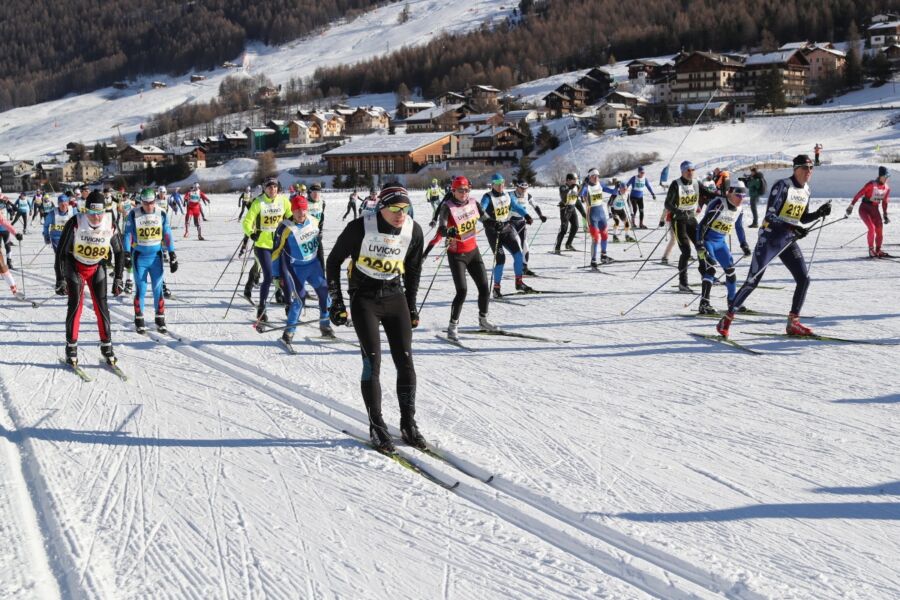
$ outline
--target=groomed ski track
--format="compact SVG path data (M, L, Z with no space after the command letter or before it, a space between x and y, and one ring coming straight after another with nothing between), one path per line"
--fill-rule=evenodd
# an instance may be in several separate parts
M570 348L540 341L490 338L469 341L478 352L455 349L433 337L445 324L452 288L446 268L439 273L414 342L419 380L419 418L427 437L473 472L496 477L487 485L407 448L403 454L460 486L450 494L339 434L343 428L365 436L365 415L358 391L358 351L351 347L296 344L299 356L280 355L275 333L258 335L245 320L252 308L236 301L227 321L220 319L240 266L233 264L216 294L207 293L239 238L229 196L216 196L205 245L175 237L183 270L166 280L183 302L168 303L171 336L132 333L130 301L112 300L114 339L128 383L99 368L86 367L96 381L86 384L49 362L62 348L63 299L35 310L21 303L0 302L8 331L17 334L0 366L10 439L24 456L18 464L37 518L22 539L44 538L47 548L44 588L65 597L324 597L330 589L395 592L400 596L460 597L494 573L493 593L519 597L701 598L838 597L855 580L866 597L891 597L880 558L891 554L892 511L876 498L856 504L799 508L784 498L780 510L769 489L804 478L808 488L865 490L848 466L863 460L872 473L864 482L889 481L888 461L871 443L897 433L890 424L857 411L880 412L878 397L890 398L891 373L878 382L853 379L853 364L887 364L892 348L802 347L792 340L741 339L770 357L749 357L691 341L684 331L711 332L714 321L684 323L668 315L680 311L683 298L659 294L625 320L614 316L674 271L651 264L631 283L637 264L614 266L617 280L577 276L574 262L545 255L555 235L555 219L544 227L533 250L532 267L565 280L528 280L533 287L570 289L578 281L586 297L516 297L527 307L492 305L492 320L512 330L573 340ZM816 329L839 336L847 319L877 338L898 339L896 319L891 310L866 310L850 300L854 289L887 297L897 293L896 265L852 260L860 249L835 250L863 226L855 218L819 243L808 305ZM786 513L794 549L815 548L806 561L795 557L795 575L787 576L770 561L763 520L738 520L733 528L716 516L737 504L758 505L764 520ZM820 389L816 404L803 403L801 382L771 384L757 378L787 362L801 372L825 363L842 390ZM678 378L679 357L699 374L707 361L726 374L752 370L754 379L717 397L691 377ZM871 572L840 568L841 550L822 554L822 537L813 527L839 519L831 535L871 554ZM763 281L784 284L786 291L756 291L753 308L777 311L789 298L793 283L781 266L771 268ZM93 313L85 307L81 340L82 363L92 366L99 355ZM400 557L388 567L362 559L352 546L377 547L387 538ZM388 422L396 426L393 367L386 352L381 373ZM41 300L52 291L45 260L28 278L28 295ZM330 195L325 249L339 232L344 195ZM392 577L424 554L430 557L416 588ZM880 554L840 525L868 523L884 548ZM760 415L755 441L728 411ZM169 448L194 450L203 457L194 465L165 458ZM439 370L441 365L471 376L466 388L458 391ZM761 317L733 328L780 330L783 320ZM810 471L814 451L839 463L822 475ZM585 442L602 422L609 422L597 453ZM839 453L838 435L870 451ZM301 577L273 558L280 551L301 566ZM474 323L474 289L471 285L463 322ZM528 373L501 371L529 356ZM363 534L343 530L342 520L351 514ZM806 457L800 463L783 460L790 445ZM25 243L26 260L40 248L30 234ZM655 367L669 374L665 383L649 380ZM791 440L801 422L814 434ZM385 526L419 532L397 538ZM297 494L297 476L316 480L298 488L308 496ZM700 499L710 511L686 509ZM337 335L353 340L352 330L340 328ZM436 263L427 260L423 275L432 273ZM172 585L160 587L159 569ZM758 468L744 483L742 472Z

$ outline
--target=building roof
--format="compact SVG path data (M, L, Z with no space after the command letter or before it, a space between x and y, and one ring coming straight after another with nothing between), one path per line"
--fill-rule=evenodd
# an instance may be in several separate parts
M806 52L809 53L818 50L824 51L839 57L846 58L846 53L842 51L823 45L818 45L818 44L810 49Z
M180 156L189 155L198 150L206 152L205 148L196 145L194 146L185 146L170 150L165 153L176 156Z
M248 127L243 131L249 131L255 134L260 134L258 133L267 134L274 134L277 132L270 128L254 128Z
M460 120L459 123L462 124L479 123L488 121L488 120L497 116L497 113L481 113L479 114L472 114L468 115Z
M533 109L523 109L521 110L515 110L506 112L502 117L506 120L515 120L526 119L532 116L536 117L537 111Z
M801 42L794 42L786 43L780 46L779 50L798 50L813 45L807 41L803 41Z
M433 133L420 133L400 135L375 135L362 137L338 147L323 153L324 157L335 156L410 153L423 147L444 140L450 136L452 132L435 132Z
M874 24L868 27L868 31L883 29L888 29L892 30L900 28L900 20L895 20L887 22Z
M785 50L760 54L753 54L748 57L745 63L746 66L764 65L771 64L782 64L787 62L796 54L797 50Z
M308 130L309 126L306 122L299 120L294 120L290 121L289 125L295 125L300 128L304 128Z
M546 95L541 99L545 100L550 97L555 96L559 97L566 100L570 100L570 98L569 97L554 90Z
M501 90L489 85L473 85L466 89L479 89L483 91L494 93L499 93Z
M423 110L434 107L436 105L430 101L423 101L419 102L413 101L401 101L398 106Z
M465 105L461 103L455 103L432 107L416 113L403 120L404 123L417 122L429 122L434 119L438 118L448 112L455 111Z
M709 52L699 51L692 53L694 54L702 56L708 59L725 66L738 67L742 66L743 63L731 56Z
M482 128L479 132L475 134L474 138L492 138L504 131L509 130L513 130L507 126L492 127L488 127Z
M630 111L631 109L627 105L620 103L612 103L608 102L598 107L601 109L607 106L616 110L625 110Z
M164 154L163 150L155 146L151 145L129 145L128 148L133 150L141 154Z
M246 140L247 136L244 132L234 131L232 132L223 134L223 138L227 140Z

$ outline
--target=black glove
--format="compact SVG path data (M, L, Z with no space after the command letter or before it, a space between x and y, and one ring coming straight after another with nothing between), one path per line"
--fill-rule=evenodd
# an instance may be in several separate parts
M852 204L848 206L845 212L845 215L848 217L853 213L854 207Z
M424 250L422 256L423 260L427 257L433 247L430 243L428 246L427 244Z
M429 227L431 228L435 227L436 223L437 222L433 220L429 222Z
M17 240L18 241L22 241L23 239L23 234L21 233L16 233L15 237Z
M883 220L885 224L889 224L890 222L890 220L887 214L884 214Z
M492 225L495 231L495 232L499 233L503 228L505 223L503 222L498 221L494 220L493 222L492 220Z
M123 289L123 283L121 278L115 278L113 282L112 288L112 292L114 296L118 296L122 293Z
M748 244L742 244L741 246L744 256L747 256L751 255L751 250Z
M665 220L660 220L657 226L661 228L665 226Z
M67 286L65 280L58 280L56 283L55 293L58 295L63 296L67 295Z
M127 270L132 268L133 260L132 254L129 252L130 253L125 253L124 256L123 261L124 269Z
M178 269L178 264L176 256L174 252L169 252L169 258L170 272L175 273Z
M458 236L458 231L457 227L453 226L446 228L444 236L449 238Z
M539 217L542 223L544 223L547 221L547 217L544 215L539 215Z
M530 226L533 222L533 218L529 215L526 214L524 218L526 222L526 224Z
M333 296L330 311L330 320L334 325L339 326L345 325L348 321L348 314L342 298L334 298Z
M829 201L817 209L816 214L818 218L823 218L828 216L831 212L831 202Z
M249 236L252 241L256 242L260 236L261 231L255 231Z
M795 240L803 239L808 234L808 230L802 227L794 227L794 232Z
M413 329L418 327L420 321L418 311L411 309L410 312L411 325Z

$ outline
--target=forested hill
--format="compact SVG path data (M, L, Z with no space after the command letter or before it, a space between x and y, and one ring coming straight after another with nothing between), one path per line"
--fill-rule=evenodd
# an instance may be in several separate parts
M162 73L177 74L210 68L239 55L247 40L260 40L270 45L292 40L342 17L351 17L378 4L385 4L384 0L160 0L149 2L145 0L66 0L60 3L41 0L4 0L0 5L0 110L41 102L73 92L89 91L127 77L143 73Z
M411 89L419 87L429 97L472 84L491 84L501 88L560 72L606 64L613 55L618 60L675 53L681 50L737 50L756 46L774 50L781 43L804 40L831 41L848 39L856 28L864 33L864 26L875 13L900 10L899 0L632 0L524 0L519 4L526 16L521 23L493 29L440 37L423 46L405 48L362 63L320 69L315 75L320 89L339 89L348 94L396 91L401 83Z

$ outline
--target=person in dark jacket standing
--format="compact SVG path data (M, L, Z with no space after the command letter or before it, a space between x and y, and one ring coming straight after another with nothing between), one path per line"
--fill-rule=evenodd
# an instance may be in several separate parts
M397 393L401 415L400 429L403 441L418 448L425 448L428 444L418 429L415 419L416 377L412 355L412 329L418 326L419 320L416 304L424 244L422 228L408 216L411 204L407 190L398 184L387 184L379 194L378 210L351 221L340 235L327 259L326 275L331 303L330 319L336 326L345 325L349 318L343 296L340 278L342 265L347 258L352 259L349 276L350 311L361 348L363 363L361 390L368 414L372 444L380 451L390 453L395 451L394 444L382 416L380 374L381 353L379 326L385 331L397 373Z
M587 218L582 205L579 200L580 188L577 175L569 172L566 176L566 183L559 187L560 228L557 237L554 253L560 254L562 242L569 230L565 251L577 251L572 245L578 229L578 222L577 213L580 212L583 219Z

